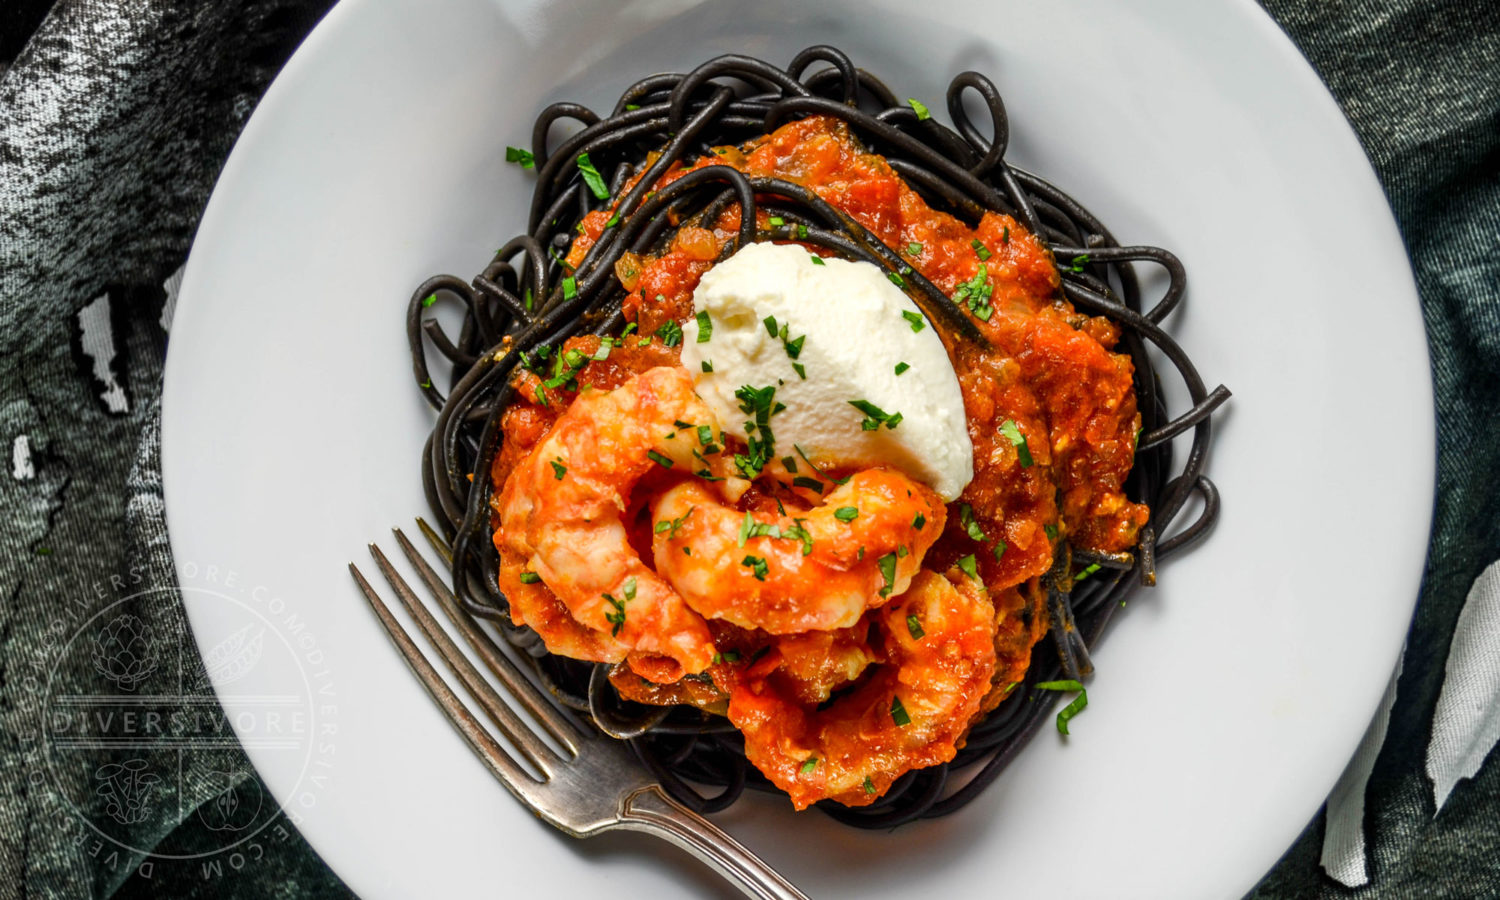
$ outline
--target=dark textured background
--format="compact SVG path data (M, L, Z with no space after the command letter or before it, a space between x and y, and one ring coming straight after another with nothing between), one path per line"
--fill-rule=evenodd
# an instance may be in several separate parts
M135 863L77 848L59 824L54 798L29 783L27 730L35 710L26 681L58 606L113 574L137 568L147 589L134 610L168 636L183 628L161 521L157 429L166 304L218 171L259 97L296 45L331 4L328 0L251 0L209 3L167 0L0 0L0 433L7 449L20 434L29 441L31 473L0 477L0 752L0 897L339 896L348 892L290 827L264 843L265 858L235 877L207 881L188 867L159 867L150 879L130 875ZM1256 892L1257 897L1497 897L1500 888L1500 763L1459 786L1437 817L1423 763L1449 639L1470 583L1500 552L1500 201L1500 10L1494 1L1265 0L1265 6L1313 63L1347 113L1386 189L1412 258L1433 353L1439 427L1439 489L1429 562L1388 736L1370 781L1365 822L1371 884L1345 889L1320 871L1321 814ZM174 829L130 835L136 846L189 849L215 841L190 815ZM107 322L115 353L101 354L82 339L85 324ZM243 754L228 751L213 766L256 780ZM98 676L81 665L65 666L59 677L84 691ZM1408 440L1400 422L1387 422L1371 440ZM189 809L208 797L183 798Z

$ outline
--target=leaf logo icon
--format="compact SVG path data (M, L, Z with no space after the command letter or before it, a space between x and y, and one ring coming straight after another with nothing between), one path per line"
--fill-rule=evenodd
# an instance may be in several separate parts
M203 657L203 669L198 679L198 688L209 689L216 683L221 686L235 682L249 673L259 660L263 652L265 629L252 623L236 631L210 649Z

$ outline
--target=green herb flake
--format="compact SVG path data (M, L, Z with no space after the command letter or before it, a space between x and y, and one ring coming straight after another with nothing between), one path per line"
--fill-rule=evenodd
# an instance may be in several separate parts
M911 719L899 697L893 695L893 698L890 711L893 722L900 727L904 727L910 724Z
M630 601L635 599L637 591L637 577L632 575L626 578L622 586L622 592L626 601Z
M696 340L697 343L706 343L710 341L713 331L713 323L707 311L699 311L695 317L698 328L698 332Z
M762 321L772 339L778 337L778 323L774 316L768 316Z
M910 310L906 310L901 313L902 317L906 319L910 324L911 328L914 333L919 333L925 328L926 324L925 320L921 314Z
M750 555L748 555L742 559L742 565L751 569L753 575L757 580L766 581L768 572L768 567L765 559Z
M567 472L567 468L561 461L561 457L550 463L557 480L562 480Z
M914 518L912 524L914 530L922 530L926 523L925 515L917 513Z
M436 297L435 293L429 295L422 300L421 304L424 308L432 306L436 302Z
M895 572L897 564L897 555L893 551L880 557L877 561L877 566L885 582L884 587L878 592L881 597L889 596L895 585Z
M604 200L609 198L609 191L604 180L589 158L589 153L580 153L575 161L585 183L597 199Z
M798 224L796 227L797 235L798 239L805 240L808 236L808 230L806 226L802 224Z
M1004 226L1002 236L1002 243L1008 244L1010 241L1010 230L1008 226Z
M887 429L895 429L903 417L901 413L887 413L868 401L861 399L847 401L850 405L865 414L866 418L861 423L861 429L865 431L875 431L883 424Z
M674 320L668 320L657 329L655 334L662 339L666 347L674 347L680 345L683 339L682 327Z
M887 272L887 278L898 287L904 288L905 282L901 275L895 272Z
M998 540L992 551L993 556L996 561L1000 561L1003 555L1008 548L1007 543L1003 540Z
M835 518L842 522L849 523L859 516L859 511L857 507L842 507L834 511Z
M982 261L986 261L990 259L992 255L990 251L985 247L983 243L977 239L971 240L971 247L975 252L976 256Z
M771 226L778 227L784 226L785 222L783 218L779 216L772 216L767 220Z
M1027 440L1021 432L1013 419L1006 419L1000 426L1001 433L1015 446L1020 464L1022 468L1030 468L1034 463Z
M786 468L789 473L796 474L798 471L795 458L791 456L786 456L781 458L782 465Z
M1090 258L1088 254L1081 254L1074 257L1070 266L1069 270L1074 273L1082 273L1090 262Z
M522 168L530 169L534 168L535 162L534 156L531 152L521 148L507 146L505 153L505 161L519 164Z
M927 106L921 102L913 98L908 98L908 104L915 112L919 121L927 120L931 118L930 112Z
M538 583L542 580L538 573L530 571L522 571L519 576L520 583L525 584L533 584Z
M657 522L653 529L653 533L658 534L666 533L669 539L674 539L697 507L691 507L688 511L678 518Z
M1079 681L1071 679L1036 683L1035 688L1041 690L1063 692L1077 692L1078 696L1073 699L1056 717L1056 725L1059 732L1064 735L1069 735L1068 722L1087 707L1087 696L1086 689Z
M624 108L625 111L633 111L638 110L641 108L639 104L631 103L625 105Z
M756 524L750 512L746 510L738 533L737 542L737 546L744 547L751 534L754 525Z
M564 300L570 300L576 298L578 295L576 279L572 277L565 277L561 282Z
M812 255L811 260L812 264L820 266L827 265L821 257L816 255Z
M648 451L647 456L653 461L665 468L672 468L675 463L671 459L653 449Z
M800 379L805 380L806 378L806 373L804 365L794 361L791 366L798 375Z
M809 757L800 765L800 772L803 774L807 774L812 772L816 769L818 762L818 758L814 757Z
M1044 532L1050 541L1057 541L1058 533L1057 527L1053 524L1047 524L1043 526Z
M895 364L894 371L895 375L900 376L911 368L909 364L903 361L902 361Z
M907 245L907 253L911 256L919 256L923 251L923 244L916 242L912 242Z
M1100 570L1101 566L1097 563L1092 563L1074 576L1074 582L1082 581Z
M876 789L870 777L867 775L864 779L863 786L864 792L868 795L872 795L876 793Z
M964 503L959 506L960 521L969 537L974 540L982 542L987 540L987 536L974 517L972 508L969 503Z
M617 637L622 629L626 619L625 605L627 600L620 600L607 593L600 595L613 608L612 612L606 613L605 620L613 625L611 633L612 637Z
M920 640L925 636L925 632L917 616L913 614L907 616L906 622L909 633L913 640Z
M972 580L979 581L979 577L977 569L977 562L974 554L970 554L958 560L956 564L959 569Z
M706 359L701 361L700 366L703 373L712 373L714 370L712 361Z
M824 491L824 486L822 482L814 478L799 475L793 479L793 486L808 489L820 494Z

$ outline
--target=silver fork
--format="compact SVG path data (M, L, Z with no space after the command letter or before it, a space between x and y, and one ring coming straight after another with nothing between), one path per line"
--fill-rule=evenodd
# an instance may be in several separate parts
M353 562L349 570L400 653L460 734L501 783L542 820L576 838L618 829L638 831L667 840L711 866L749 896L766 900L807 900L806 895L725 832L671 798L621 742L580 728L560 713L460 606L444 581L400 529L393 529L396 541L432 595L487 668L564 751L561 755L544 741L481 676L375 544L368 545L376 565L438 655L511 744L541 776L528 773L492 736L451 690ZM420 518L417 525L440 555L448 557L447 544Z

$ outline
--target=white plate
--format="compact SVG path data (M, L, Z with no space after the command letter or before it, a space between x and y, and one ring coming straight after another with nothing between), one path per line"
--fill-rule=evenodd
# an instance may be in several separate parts
M1070 741L1045 731L988 793L957 816L888 833L860 833L767 799L750 800L718 820L815 896L949 896L960 887L1026 898L1064 890L1072 897L1237 897L1270 867L1312 817L1355 747L1392 669L1419 584L1433 492L1433 416L1423 328L1405 254L1379 186L1331 97L1276 26L1249 0L953 2L939 15L904 0L546 3L539 0L347 0L329 15L273 85L230 158L200 228L178 304L166 377L164 459L169 523L178 566L219 564L272 591L324 652L336 696L324 718L337 729L322 765L251 752L268 785L301 816L303 833L363 897L498 895L732 896L701 867L641 837L574 842L536 822L492 781L403 667L343 569L391 526L424 512L416 461L432 417L411 385L401 320L409 291L431 272L471 275L522 225L533 176L501 161L505 144L525 145L540 106L563 97L606 108L630 80L736 50L783 62L812 42L836 43L900 92L939 107L948 78L967 67L992 74L1009 104L1014 158L1090 204L1125 242L1156 243L1175 250L1190 268L1191 297L1169 323L1211 384L1225 382L1236 394L1221 422L1210 471L1224 493L1224 517L1209 542L1167 567L1160 589L1136 597L1097 655L1098 674ZM219 634L212 609L193 610L198 633ZM235 690L255 690L254 671Z

